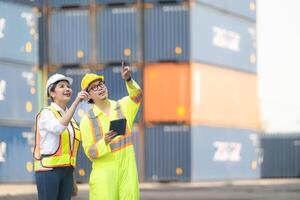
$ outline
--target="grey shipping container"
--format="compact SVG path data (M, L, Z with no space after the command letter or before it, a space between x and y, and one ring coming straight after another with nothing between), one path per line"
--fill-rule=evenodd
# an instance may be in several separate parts
M33 124L35 120L35 116L38 111L38 95L37 89L38 85L37 80L37 73L32 71L32 66L14 64L4 63L0 63L0 117L0 121L8 121L6 120L18 121Z
M140 39L139 20L139 13L137 7L131 6L125 7L106 7L97 11L96 16L96 39L97 59L97 63L105 63L125 61L132 62L136 62L140 61L139 56L140 58L141 50L139 49Z
M95 0L95 3L98 4L130 4L135 3L138 1L136 0Z
M251 20L256 20L256 0L196 0L196 1L213 7L225 11L223 12L227 12L247 18ZM191 0L144 0L145 3L159 3L178 2L186 2Z
M187 181L210 180L252 179L260 178L260 156L259 139L256 133L249 130L201 126L165 125L159 125L145 128L145 178L149 181L168 181L172 180Z
M256 20L256 0L196 0L199 2L206 3L204 4L210 5L218 9L224 10L224 11L228 12L247 18L251 20Z
M55 73L60 73L73 78L73 82L72 87L73 93L72 98L69 103L69 106L75 99L78 93L81 89L81 81L83 77L86 73L94 73L105 76L105 83L108 89L109 95L108 93L110 99L115 100L121 99L123 97L128 95L125 83L121 76L120 70L120 66L107 66L102 70L78 69L80 68L62 68L55 72L50 72L49 77ZM80 123L81 118L91 107L91 105L83 101L77 108L74 117L77 122ZM132 77L137 83L141 84L141 70L138 68L133 66L132 71ZM141 115L140 114L141 111L139 110L135 119L136 122L139 121ZM140 105L140 109L143 107Z
M66 10L54 11L50 13L49 30L49 63L55 65L80 63L85 64L90 62L91 56L91 48L92 38L91 34L90 25L90 14L88 10L82 9L70 9Z
M263 135L261 138L261 146L263 151L264 157L263 162L261 168L261 176L264 178L279 178L296 177L300 177L300 136L299 132L294 134L277 134Z
M4 2L0 1L0 60L4 61L25 63L32 64L38 64L38 29L37 16L38 14L36 10L29 6L14 4L16 3Z
M85 154L82 146L80 146L80 147L77 158L77 165L75 170L76 172L76 178L78 182L88 182L89 180L89 176L92 169L92 164ZM133 143L135 151L135 155L136 159L137 167L139 178L140 180L143 176L143 168L142 170L143 164L143 151L141 141L141 135L140 137L141 132L138 126L137 124L133 125Z
M201 4L166 4L161 5L157 5L151 8L145 8L145 47L145 53L144 57L146 62L172 61L187 61L191 60L195 62L199 62L227 67L249 72L256 72L256 30L253 22L231 15Z
M43 6L43 1L45 0L0 0L0 1L13 2L19 3L21 4L25 4L27 5L40 7Z
M33 154L32 154L34 146L35 138L34 133L31 127L18 127L0 126L0 183L19 182L33 182L34 180L33 158Z
M48 6L53 7L61 7L78 6L88 6L91 2L91 0L48 0L47 3L48 1Z

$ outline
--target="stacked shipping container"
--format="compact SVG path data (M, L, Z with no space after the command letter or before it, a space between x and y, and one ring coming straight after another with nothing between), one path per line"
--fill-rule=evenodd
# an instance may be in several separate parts
M196 3L179 2L161 4L156 1L149 1L144 7L144 56L146 64L144 70L144 106L145 134L145 178L150 181L163 180L180 180L185 181L192 180L215 179L258 178L260 174L260 168L261 156L256 132L260 129L259 121L256 68L256 46L254 12L255 2L249 1L247 12L243 11L244 3L238 5L230 1L209 1L205 2L200 1Z
M39 79L38 72L35 71L38 61L38 29L37 22L38 10L27 5L20 5L13 2L4 1L0 1L0 111L0 182L33 181L33 164L32 153L34 142L34 136L32 128L35 120L35 116L38 111L39 107L38 95L39 91L38 85Z

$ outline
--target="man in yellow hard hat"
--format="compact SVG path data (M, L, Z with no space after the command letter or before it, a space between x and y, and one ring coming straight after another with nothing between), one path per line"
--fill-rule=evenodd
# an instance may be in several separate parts
M87 74L82 78L81 87L87 91L89 95L89 103L94 104L91 110L82 118L80 126L82 137L82 142L85 153L92 162L92 169L89 182L90 188L90 200L135 200L139 199L139 193L138 178L133 144L132 127L133 123L141 102L142 94L140 87L131 77L131 67L122 65L121 74L125 82L129 95L117 101L108 99L108 90L105 84L103 76L99 76L95 74ZM127 119L125 135L120 135L114 131L109 130L111 121L123 118Z

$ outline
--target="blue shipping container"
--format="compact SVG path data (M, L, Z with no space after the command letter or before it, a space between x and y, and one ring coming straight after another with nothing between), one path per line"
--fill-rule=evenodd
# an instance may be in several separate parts
M145 132L145 174L146 180L153 181L163 181L178 180L183 181L214 180L249 179L260 178L260 167L259 140L257 134L249 130L224 128L201 126L162 125L161 125L150 127L146 127Z
M92 39L90 27L90 14L88 10L79 9L75 9L71 10L67 10L55 11L50 13L49 20L49 60L50 64L56 65L65 64L73 64L78 63L85 64L90 62L91 56L91 47Z
M252 20L256 20L256 0L197 0L197 1L214 7L218 9L224 10L224 11L244 17Z
M33 152L35 142L35 138L34 133L31 127L18 127L0 126L0 183L19 182L34 182L33 156L32 152Z
M91 2L91 0L48 0L48 6L53 7L59 7L76 6L88 6Z
M264 157L261 168L261 178L285 178L300 177L300 133L295 133L293 134L277 134L263 135L261 138L261 146L263 151Z
M148 62L171 61L188 61L190 53L190 30L189 21L190 17L189 8L187 5L175 4L171 4L169 5L158 5L150 8L146 7L144 13L144 32L145 36L144 39L145 47L144 45L145 61Z
M130 4L135 3L138 1L136 0L95 0L95 3L98 4Z
M0 116L0 120L7 120L20 121L28 123L33 124L35 120L35 116L38 111L38 100L37 89L38 85L37 80L37 73L32 71L32 66L3 63L0 62Z
M21 4L25 4L27 5L40 7L43 6L44 0L0 0L0 1L13 2L19 3Z
M171 61L192 61L222 66L249 72L256 72L256 33L255 24L249 21L200 4L193 4L189 7L187 4L156 5L155 7L145 9L145 58L146 62Z
M14 62L18 62L32 64L38 64L38 35L37 16L38 14L36 10L29 6L15 4L15 3L4 2L0 1L0 60L5 61Z
M140 39L140 32L138 22L139 16L137 7L106 7L97 11L96 16L96 41L97 59L97 63L105 63L126 61L131 62L136 62L140 61L139 57L140 57L141 50L139 49Z

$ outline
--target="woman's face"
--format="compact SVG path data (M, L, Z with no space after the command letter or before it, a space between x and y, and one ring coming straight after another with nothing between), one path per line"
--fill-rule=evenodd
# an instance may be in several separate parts
M72 94L72 90L68 81L64 81L59 81L56 85L53 92L52 90L50 93L50 94L54 101L64 102L67 103L71 98Z
M107 86L106 88L105 83L99 80L92 82L91 84L88 88L87 90L91 97L93 101L101 100L105 100L108 96Z

